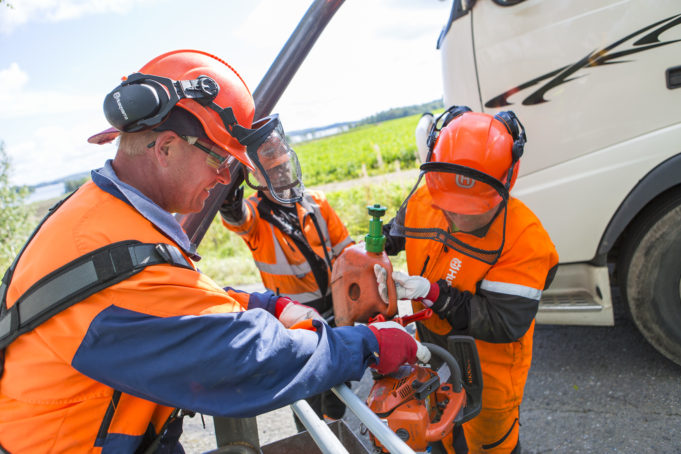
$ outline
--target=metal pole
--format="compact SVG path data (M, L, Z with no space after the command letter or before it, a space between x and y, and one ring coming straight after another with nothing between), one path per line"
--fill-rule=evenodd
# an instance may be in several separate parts
M299 400L290 406L301 421L316 444L323 454L349 454L349 453L325 422L317 416L315 412L305 400Z
M253 93L255 104L255 120L269 115L318 38L344 0L315 0L309 8ZM232 187L228 185L218 185L214 188L200 212L187 215L178 215L177 219L187 234L192 245L197 248L216 214L220 205Z
M368 429L388 450L391 454L414 454L414 451L401 439L374 413L344 384L341 384L331 389L341 400L358 418Z
M269 114L278 101L319 36L344 0L315 0L309 8L253 93L255 105L255 119L261 118ZM187 234L193 247L197 248L211 224L226 195L233 189L231 185L222 185L218 184L211 192L200 212L186 215L177 215L176 218ZM220 440L231 439L235 436L240 436L237 429L241 423L237 420L232 422L230 418L215 418L216 438L220 447ZM255 440L257 444L257 425L254 417L247 425L251 436L255 430ZM238 167L230 169L233 176ZM245 433L241 436L248 438Z

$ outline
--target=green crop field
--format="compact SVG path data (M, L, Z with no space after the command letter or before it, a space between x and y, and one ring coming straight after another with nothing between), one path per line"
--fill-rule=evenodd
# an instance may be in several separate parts
M338 135L298 144L294 147L300 159L305 185L311 187L326 183L363 177L363 164L367 175L376 175L395 170L398 161L401 169L417 167L418 158L414 137L414 130L421 115L415 115L371 125L362 126Z

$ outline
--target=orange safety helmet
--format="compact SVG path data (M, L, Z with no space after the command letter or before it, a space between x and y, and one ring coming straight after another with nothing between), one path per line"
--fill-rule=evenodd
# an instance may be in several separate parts
M239 74L228 64L214 55L196 50L176 50L161 55L148 62L138 72L128 77L106 97L104 104L105 116L114 127L87 139L92 143L105 143L114 139L120 131L135 132L156 127L165 120L170 109L176 105L186 110L198 119L210 139L249 168L255 169L246 152L246 148L227 127L233 128L238 125L246 131L251 127L255 108L251 93Z
M155 58L142 67L139 72L143 74L148 74L166 77L176 80L189 80L204 76L211 77L220 87L219 93L214 100L215 104L223 108L231 107L238 123L245 128L250 128L253 120L254 110L254 103L251 93L240 75L227 63L215 56L204 52L193 50L179 50L163 54ZM186 98L178 101L177 105L185 109L191 113L199 120L210 139L236 157L240 162L252 168L250 161L246 155L245 147L239 143L237 139L228 132L218 113L214 110L204 106L195 100Z
M485 213L498 206L503 197L495 187L475 177L478 172L497 180L509 191L514 185L517 175L520 157L524 143L524 129L521 138L509 131L520 131L515 123L517 119L512 112L503 112L495 116L483 113L470 112L466 107L464 111L454 111L454 118L444 120L442 128L437 136L431 136L431 151L428 162L454 165L461 172L438 171L434 169L425 174L426 184L435 204L442 209L456 213L472 215Z

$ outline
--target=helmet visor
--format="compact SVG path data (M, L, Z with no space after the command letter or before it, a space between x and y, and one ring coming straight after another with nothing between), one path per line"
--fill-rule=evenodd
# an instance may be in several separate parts
M281 203L289 204L299 202L302 198L304 187L302 180L302 173L297 155L288 143L281 123L276 114L258 121L254 124L250 134L239 141L246 146L248 156L256 168L255 176L267 189L275 199Z
M437 162L422 164L421 169L425 171L425 179L434 203L440 208L447 211L464 215L479 215L488 212L496 207L504 200L508 198L508 191L502 183L486 174L469 167L454 164Z
M452 164L436 163L428 163L421 166L422 171L416 184L399 209L392 225L391 234L419 240L430 240L439 242L463 254L488 264L494 264L499 258L504 247L508 192L502 184L494 179L473 169L469 172L462 169L446 168ZM440 211L435 217L440 220L432 225L424 226L418 216L410 213L409 210L417 209L416 204L422 205L425 201L421 199L413 204L409 203L416 192L423 177L428 178L431 171L431 177L448 177L447 182L456 181L456 175L465 176L473 181L462 180L467 190L478 186L477 197L469 192L458 193L447 197L445 192L437 195L429 183L427 192L433 209ZM494 181L485 181L484 176Z

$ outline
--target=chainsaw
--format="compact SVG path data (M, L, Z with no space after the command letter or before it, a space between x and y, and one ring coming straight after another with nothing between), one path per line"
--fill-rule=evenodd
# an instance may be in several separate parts
M417 453L437 446L449 453L453 453L450 441L453 429L477 415L481 408L482 376L475 341L470 336L449 336L447 349L433 344L423 343L432 353L431 364L421 365L405 365L390 375L381 375L374 371L374 382L366 401L368 407L387 424L390 429ZM396 317L392 320L405 326L413 321L429 318L432 314L432 310L426 309L415 314L403 317ZM444 384L434 366L445 363L450 373ZM370 438L376 452L388 453L387 449L370 433ZM384 317L380 314L370 322L385 321ZM442 367L439 372L444 376L446 368Z

